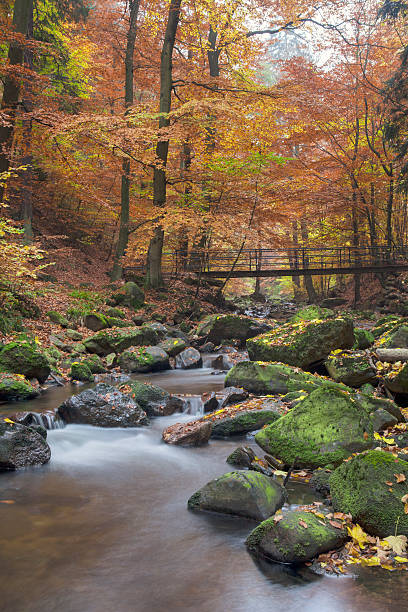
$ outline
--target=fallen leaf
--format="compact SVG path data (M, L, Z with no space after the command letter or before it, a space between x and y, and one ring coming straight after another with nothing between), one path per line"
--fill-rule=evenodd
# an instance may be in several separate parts
M406 477L405 475L401 473L402 474L394 474L394 475L398 484L399 483L406 481Z
M330 520L329 523L334 527L338 529L342 529L343 527L344 526L340 523L336 521L332 520Z
M274 523L278 523L279 521L283 519L283 514L279 514L281 515L275 515L273 518Z
M5 504L13 504L16 502L13 500L0 500L0 503Z
M299 526L300 524L303 528L307 529L308 527L307 523L301 519L299 521Z
M401 502L405 504L406 503L408 502L408 494L406 494L401 498Z
M396 562L401 563L408 563L408 558L405 557L395 556L394 559Z
M403 535L397 536L389 536L386 538L384 540L393 551L398 555L404 554L406 552L407 544L407 537Z

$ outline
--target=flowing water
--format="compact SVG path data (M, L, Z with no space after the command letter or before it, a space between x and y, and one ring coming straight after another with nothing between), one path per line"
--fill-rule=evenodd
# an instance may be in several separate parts
M240 441L215 441L199 449L173 448L160 442L163 427L192 416L176 415L154 420L150 427L138 429L104 429L75 425L49 431L48 438L52 451L52 461L45 466L0 475L0 500L12 500L13 504L0 504L0 612L272 612L296 612L401 611L407 609L408 586L405 574L368 569L353 578L317 576L307 568L296 570L285 566L254 562L246 550L243 542L255 523L245 520L188 512L186 505L188 497L210 479L230 469L224 460ZM220 389L223 381L221 376L212 376L210 370L176 371L141 377L174 392L191 394ZM2 411L10 413L20 410L43 412L56 407L72 392L84 389L67 387L50 390L35 401L1 407ZM310 503L316 498L305 485L291 484L290 504Z

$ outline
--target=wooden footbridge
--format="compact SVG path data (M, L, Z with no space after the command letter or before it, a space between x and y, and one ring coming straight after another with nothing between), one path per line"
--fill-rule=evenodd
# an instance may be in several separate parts
M360 273L400 272L408 269L408 246L395 246L357 247L346 246L344 247L249 249L238 251L222 249L199 252L172 251L163 254L163 273L167 276L178 276L187 273L195 273L203 277L224 278L269 277L321 275L338 275ZM127 272L137 271L141 273L146 265L142 264L126 269Z

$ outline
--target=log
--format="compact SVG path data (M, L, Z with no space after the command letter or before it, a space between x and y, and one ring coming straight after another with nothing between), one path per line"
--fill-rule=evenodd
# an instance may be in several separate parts
M408 362L408 349L399 348L385 349L378 348L376 351L376 355L380 361L385 362L394 363L399 361L404 362Z

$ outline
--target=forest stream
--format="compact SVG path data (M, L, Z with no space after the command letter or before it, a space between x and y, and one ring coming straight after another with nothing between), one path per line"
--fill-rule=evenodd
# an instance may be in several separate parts
M49 465L1 474L1 498L16 502L1 505L1 541L0 560L3 573L2 611L47 612L153 612L198 610L202 612L291 610L340 612L404 610L408 587L404 573L379 572L369 568L359 568L358 573L337 577L319 576L306 567L296 570L289 566L255 562L245 549L244 540L256 523L252 521L187 511L187 500L194 491L212 478L229 471L224 459L244 439L216 440L201 448L182 448L166 445L160 440L163 428L178 421L192 419L192 415L176 414L170 417L155 418L149 427L134 429L108 429L79 425L71 425L47 432L52 455ZM173 392L188 394L220 389L223 385L223 375L213 375L209 367L198 370L176 371L140 376ZM20 409L42 412L58 406L74 389L70 386L49 390L36 400L22 404L3 405L1 411L10 413ZM315 501L317 495L305 484L289 482L290 507Z

